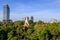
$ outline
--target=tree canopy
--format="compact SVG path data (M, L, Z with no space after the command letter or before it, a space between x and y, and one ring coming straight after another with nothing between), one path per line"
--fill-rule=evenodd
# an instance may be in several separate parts
M11 21L5 21L1 22L0 20L0 40L60 40L60 22L54 23L50 24L52 23L45 23L42 21L34 22L31 20L29 20L29 28L27 30L23 30L22 28L24 24L24 21L18 20L19 21L14 21L14 22L10 20Z

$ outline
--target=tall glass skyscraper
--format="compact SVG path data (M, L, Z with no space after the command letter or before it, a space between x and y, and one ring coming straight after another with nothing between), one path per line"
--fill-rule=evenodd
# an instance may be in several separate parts
M9 19L10 13L10 9L8 5L9 4L4 4L3 7L3 20L11 20Z

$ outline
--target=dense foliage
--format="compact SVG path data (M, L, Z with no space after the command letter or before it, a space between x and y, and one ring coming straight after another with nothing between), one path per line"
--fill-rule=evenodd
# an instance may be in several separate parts
M10 21L6 21L0 22L0 40L60 40L60 22L54 23L50 24L52 23L45 23L41 21L35 22L34 22L30 20L29 23L29 28L26 30L22 30L22 29L24 22L25 21L16 21L14 22Z

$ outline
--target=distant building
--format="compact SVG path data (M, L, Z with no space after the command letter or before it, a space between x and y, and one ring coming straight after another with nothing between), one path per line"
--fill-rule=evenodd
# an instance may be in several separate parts
M31 18L32 22L34 18L33 17L32 15Z
M57 19L51 19L50 23L56 23L57 21Z
M29 17L28 16L24 18L25 21L29 21Z
M3 7L3 20L11 20L9 19L10 13L10 9L8 5L6 4L4 4Z
M29 25L29 17L25 17L25 24Z
M25 16L24 21L23 29L27 29L29 26L29 17L26 17Z

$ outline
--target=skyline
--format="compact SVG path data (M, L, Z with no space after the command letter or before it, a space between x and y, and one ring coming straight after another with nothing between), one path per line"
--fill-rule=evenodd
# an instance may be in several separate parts
M60 0L2 0L4 1L0 0L0 20L4 19L3 18L3 4L8 4L10 8L10 19L15 20L13 21L18 20L20 20L27 16L31 17L32 15L34 18L34 20L41 20L46 21L50 21L51 18L54 18L60 21Z

